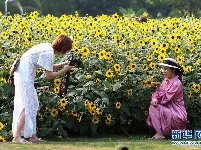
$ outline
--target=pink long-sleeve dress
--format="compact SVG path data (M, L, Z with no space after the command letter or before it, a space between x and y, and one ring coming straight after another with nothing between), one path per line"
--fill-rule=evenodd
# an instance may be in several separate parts
M162 83L160 87L152 94L152 100L150 101L157 101L158 104L155 106L150 105L149 110L149 115L147 118L146 122L148 126L154 128L158 133L167 137L171 136L172 130L180 130L182 131L186 129L187 123L187 114L186 109L184 104L183 93L183 87L181 82L178 78L178 76L175 76L175 77L169 80L170 79L165 78Z

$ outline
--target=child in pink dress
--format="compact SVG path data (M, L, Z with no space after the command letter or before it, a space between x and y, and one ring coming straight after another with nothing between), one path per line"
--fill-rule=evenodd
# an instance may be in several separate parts
M161 85L158 81L152 84L156 86L156 90L152 95L151 104L149 110L149 115L147 118L146 122L148 126L148 127L153 128L156 130L156 134L150 139L163 139L166 137L170 137L172 132L172 130L180 130L182 131L186 129L187 123L187 114L186 109L184 104L183 91L183 87L181 82L182 80L182 73L183 71L181 67L174 59L170 58L166 58L165 60L164 58L164 63L160 63L161 66L162 64L162 71L164 75L164 79Z

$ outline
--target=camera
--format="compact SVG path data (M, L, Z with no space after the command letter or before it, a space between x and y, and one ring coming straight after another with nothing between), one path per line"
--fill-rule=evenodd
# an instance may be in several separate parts
M73 66L77 65L78 66L82 64L82 61L74 56L75 55L72 55L68 57L68 61L70 61L70 64L68 65Z
M63 86L63 88L62 86L60 93L59 94L62 98L64 96L65 97L66 96L68 87L70 83L69 78L70 80L70 71L69 71L67 72L66 73L65 81ZM70 61L69 66L76 66L74 65L80 66L82 63L81 59L76 58L74 55L72 55L68 57L68 61Z

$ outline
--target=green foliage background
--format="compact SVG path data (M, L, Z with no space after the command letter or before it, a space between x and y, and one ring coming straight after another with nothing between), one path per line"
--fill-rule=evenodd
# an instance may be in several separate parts
M121 16L115 14L108 16L108 15L80 17L77 12L73 15L63 15L59 18L52 15L41 16L35 11L29 15L23 16L17 15L5 17L2 13L0 17L1 22L0 27L1 32L0 41L0 100L1 104L0 109L0 137L2 142L11 139L12 135L11 129L14 93L14 86L7 83L10 67L14 58L27 50L34 45L43 42L51 42L60 33L66 34L73 39L73 49L71 53L82 59L83 64L71 72L70 84L66 98L61 98L58 94L62 82L65 76L49 81L45 79L43 70L39 70L35 81L40 103L40 108L37 118L37 133L40 137L63 138L73 135L110 134L117 133L123 134L149 132L145 126L145 120L148 114L151 95L154 90L150 83L153 81L162 81L163 77L160 68L157 64L162 61L166 57L173 57L181 64L185 72L183 78L185 101L189 119L188 129L199 129L201 126L200 113L201 102L200 85L200 63L201 39L200 34L201 28L200 19L192 18L165 18L160 20L156 19L148 19L147 23L139 23L135 20L125 15ZM57 55L55 64L66 60L68 56L62 57ZM144 16L149 16L145 12Z
M143 12L148 12L150 17L156 18L186 16L191 16L192 14L197 17L201 17L201 10L200 12L201 4L201 0L176 0L178 1L172 0L126 0L126 4L124 0L108 0L110 1L102 0L97 1L85 0L75 0L71 1L61 0L28 0L30 1L24 0L12 0L12 2L9 1L7 4L8 14L15 14L17 13L22 14L22 9L24 13L29 13L33 11L38 11L41 15L45 15L49 14L60 17L63 14L74 14L77 10L80 16L84 16L87 14L91 16L95 16L104 14L111 15L117 13L120 15L125 14L129 15L134 14L137 16L142 15ZM5 0L0 0L0 11L4 13L5 9Z

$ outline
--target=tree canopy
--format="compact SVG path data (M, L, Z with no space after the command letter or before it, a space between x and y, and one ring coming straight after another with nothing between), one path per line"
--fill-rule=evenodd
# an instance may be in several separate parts
M75 0L71 1L61 0L28 0L30 1L24 0L13 0L8 2L8 12L11 14L17 13L21 13L21 9L27 13L37 10L41 15L51 14L55 16L60 16L63 14L73 14L77 11L81 17L87 14L91 16L95 16L103 14L107 14L108 15L112 14L117 13L121 15L124 14L129 15L131 14L140 15L144 12L148 13L150 17L154 17L154 18L159 16L159 13L163 17L171 16L172 13L173 16L190 15L194 14L197 17L201 16L201 10L200 12L201 5L201 1L199 0L142 0L125 0L110 0L101 0L97 1L85 0ZM3 14L5 11L5 1L1 0L0 3L0 10Z

